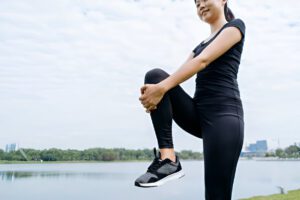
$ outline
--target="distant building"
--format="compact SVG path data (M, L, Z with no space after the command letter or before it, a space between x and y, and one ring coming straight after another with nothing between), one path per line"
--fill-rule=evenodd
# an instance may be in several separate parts
M266 140L259 140L254 144L249 144L248 148L247 146L246 149L247 150L250 152L266 152L268 151L267 142Z
M248 156L252 157L255 156L259 157L261 156L265 156L265 155L267 152L268 151L267 142L266 140L260 140L256 141L256 143L249 144L246 148L246 151L242 152L241 151L241 156Z
M17 150L17 146L16 143L11 143L13 144L6 144L5 152L9 152L16 151Z

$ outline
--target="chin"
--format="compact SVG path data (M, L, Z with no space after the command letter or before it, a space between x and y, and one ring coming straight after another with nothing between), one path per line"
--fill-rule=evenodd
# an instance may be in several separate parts
M201 18L201 20L209 24L211 23L209 22L211 22L213 18L211 17L203 17L205 18Z
M205 16L204 17L200 16L199 16L201 20L201 21L206 22L208 23L209 19L209 17Z
M201 18L200 17L201 21L208 23L207 19L205 18Z

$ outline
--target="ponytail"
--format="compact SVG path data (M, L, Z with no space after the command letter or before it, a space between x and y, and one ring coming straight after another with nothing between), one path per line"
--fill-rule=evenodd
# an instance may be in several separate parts
M227 21L231 21L231 20L235 19L235 17L233 13L229 7L227 5L227 1L224 6L224 14Z

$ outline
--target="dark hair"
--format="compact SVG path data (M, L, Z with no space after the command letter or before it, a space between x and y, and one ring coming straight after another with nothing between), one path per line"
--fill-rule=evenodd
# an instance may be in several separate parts
M225 17L227 21L231 21L231 20L235 19L235 17L233 13L229 7L227 5L227 1L224 6L224 11Z
M224 14L227 21L231 21L231 20L235 19L235 17L233 13L229 7L227 5L227 1L224 6ZM196 3L196 0L193 1Z

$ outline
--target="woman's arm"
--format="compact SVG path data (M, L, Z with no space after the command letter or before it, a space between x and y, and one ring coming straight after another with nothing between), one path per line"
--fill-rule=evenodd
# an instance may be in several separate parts
M193 52L192 51L186 60L182 65L186 64L188 62L192 59L193 59L195 53Z
M206 66L223 54L227 51L234 45L241 40L242 36L238 28L234 27L228 27L221 31L220 33L199 55L194 58L189 57L187 61L174 73L169 76L165 79L158 83L163 89L165 93L172 88L183 82L191 77L199 71L203 70Z

